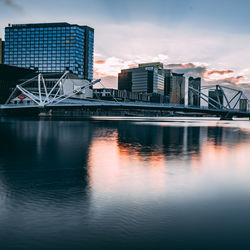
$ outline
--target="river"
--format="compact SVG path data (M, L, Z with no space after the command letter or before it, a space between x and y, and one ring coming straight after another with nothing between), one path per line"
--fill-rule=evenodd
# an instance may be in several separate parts
M81 120L59 119L2 118L0 120L0 249L136 249L250 249L250 121L220 121L215 118L134 118L96 117Z

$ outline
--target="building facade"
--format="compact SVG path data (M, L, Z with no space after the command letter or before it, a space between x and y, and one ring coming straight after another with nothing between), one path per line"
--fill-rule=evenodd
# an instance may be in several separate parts
M224 100L223 96L223 92L220 90L216 88L215 90L209 90L209 99L208 108L214 109L218 108L222 108L223 104L223 100Z
M2 64L0 64L0 104L4 104L7 100L13 90L16 86L16 85L20 83L21 79L29 78L34 77L36 73L35 72L34 70L16 67Z
M184 104L185 102L185 79L184 74L181 74L175 73L170 70L166 69L165 72L164 92L165 95L168 96L169 99L169 103L174 104Z
M166 98L164 98L164 96L154 93L144 93L132 92L125 90L120 90L109 88L94 88L93 90L94 98L97 99L113 101L125 101L138 102L136 101L145 102L164 103L166 103Z
M185 79L184 74L172 73L171 76L169 90L169 99L171 104L184 104L185 102Z
M188 91L188 105L191 106L200 107L200 94L193 90L189 88ZM188 87L191 87L196 90L200 92L201 90L201 78L199 77L197 78L189 77L188 82Z
M174 104L184 104L185 100L185 79L184 74L180 74L174 73L169 69L164 69L163 64L158 62L159 63L151 63L139 64L139 68L125 69L120 71L122 72L118 74L118 89L130 91L134 93L150 93L159 95L164 96L164 102L168 102Z
M4 43L0 37L0 64L4 63L3 62L4 53L3 46L4 48Z
M171 94L172 78L172 71L168 69L165 69L165 73L164 86L164 95L166 96L170 96Z
M245 99L240 99L239 106L239 110L242 111L243 111L247 112L248 110L248 99L247 99L243 98Z
M120 90L124 90L132 92L132 71L126 72L128 71L122 70L121 73L118 74L118 89Z
M125 69L120 71L122 72L118 74L118 89L121 90L125 90L130 91L134 93L154 93L164 95L164 74L163 65L160 63L150 63L148 64L139 64L139 68Z
M93 61L94 39L94 29L87 26L72 25L67 23L41 23L39 24L13 24L5 28L5 51L4 63L10 65L19 67L35 69L42 73L55 72L63 72L67 70L81 78L89 80L93 80Z

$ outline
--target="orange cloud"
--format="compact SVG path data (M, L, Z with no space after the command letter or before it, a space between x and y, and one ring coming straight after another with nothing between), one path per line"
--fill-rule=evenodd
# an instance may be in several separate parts
M236 76L234 77L230 77L218 80L219 81L215 81L219 84L240 84L240 81L245 80L245 77L243 76Z
M135 68L139 65L134 64L130 64L129 63L128 68Z
M101 84L99 83L94 86L94 88L104 88L102 87L109 88L115 88L115 89L117 88L118 80L116 76L110 75L106 73L99 72L98 70L94 69L94 78L97 79L101 79Z
M231 70L209 70L211 71L206 71L206 74L209 75L217 74L222 75L233 73L235 72Z
M242 73L238 75L233 70L227 69L223 70L217 69L208 69L207 65L203 63L197 63L187 62L189 63L167 64L166 63L165 67L170 69L177 73L184 73L186 77L192 76L195 77L201 77L204 84L213 84L230 85L233 87L236 85L244 89L247 89L247 82L243 87L242 82L249 80L243 76L244 74ZM95 66L94 73L95 78L101 78L102 82L105 87L113 88L117 88L118 79L117 78L119 73L121 69L136 68L138 61L124 60L120 58L113 57L109 57L104 59L99 57L95 62Z
M106 60L99 60L95 61L95 64L105 64L106 62Z
M94 69L94 74L95 78L100 78L110 76L109 74L100 72L96 69Z

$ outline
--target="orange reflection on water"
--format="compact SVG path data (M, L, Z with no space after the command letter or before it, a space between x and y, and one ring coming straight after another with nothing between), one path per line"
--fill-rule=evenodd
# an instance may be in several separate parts
M204 128L202 131L202 140L192 140L193 130L187 138L188 130L185 130L183 136L189 140L182 140L178 143L171 143L172 136L168 137L169 141L164 144L158 141L154 144L146 143L143 144L144 140L139 141L127 140L119 140L118 132L115 129L105 137L104 128L100 136L94 136L91 142L88 162L89 180L91 188L101 193L109 193L123 195L134 195L138 194L151 193L155 195L162 194L171 189L181 189L183 185L201 185L196 183L200 178L200 182L204 181L202 177L212 181L215 179L224 180L226 175L233 179L236 175L239 177L249 174L248 152L250 152L250 146L247 139L242 141L235 136L233 131L226 131L225 136L220 130L218 136L210 135Z
M112 191L113 187L117 186L119 171L118 165L120 164L118 150L116 143L116 139L115 141L114 138L107 138L109 139L104 138L94 138L91 145L89 155L89 165L88 172L90 179L89 179L91 186L95 186L95 188L100 188L104 191L108 192ZM115 133L113 137L117 137L117 133ZM108 185L103 185L103 183L108 183Z
M126 166L132 166L133 175L134 173L138 182L135 187L137 187L144 184L140 178L143 170L144 174L144 177L147 182L146 182L153 190L158 192L162 189L166 188L166 178L165 174L166 170L166 159L162 151L158 149L154 151L148 152L146 154L142 154L143 149L139 146L132 148L126 147L119 143L119 154L122 164L123 168L126 168Z
M250 151L250 147L249 143L244 143L240 142L233 145L222 144L220 145L216 145L212 142L208 141L201 146L200 152L200 156L193 155L190 159L191 166L193 174L198 176L203 172L215 172L213 171L224 173L228 173L233 174L234 172L238 174L249 173L249 168L250 164L247 156Z
M93 139L90 147L89 160L88 162L89 166L89 179L91 187L102 192L117 192L118 189L126 188L125 192L129 192L133 190L133 193L143 192L150 187L151 192L165 190L166 186L166 177L165 173L166 169L166 160L161 152L147 154L147 157L141 156L139 148L132 149L129 147L125 147L118 143L118 137L117 132L113 133L111 138L99 137ZM130 180L129 187L127 180Z

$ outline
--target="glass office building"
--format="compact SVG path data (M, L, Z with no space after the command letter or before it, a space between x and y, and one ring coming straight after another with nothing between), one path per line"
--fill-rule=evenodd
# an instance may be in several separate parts
M144 93L154 93L164 95L164 85L165 69L163 69L163 65L164 64L156 62L158 63L153 63L139 64L137 68L123 69L118 75L118 89L121 90L126 90L131 92Z
M27 68L36 69L40 72L64 72L67 70L77 75L81 78L92 80L93 78L93 60L94 38L94 29L87 26L72 25L67 23L43 23L39 24L20 24L10 25L5 28L5 51L4 63L10 65Z

